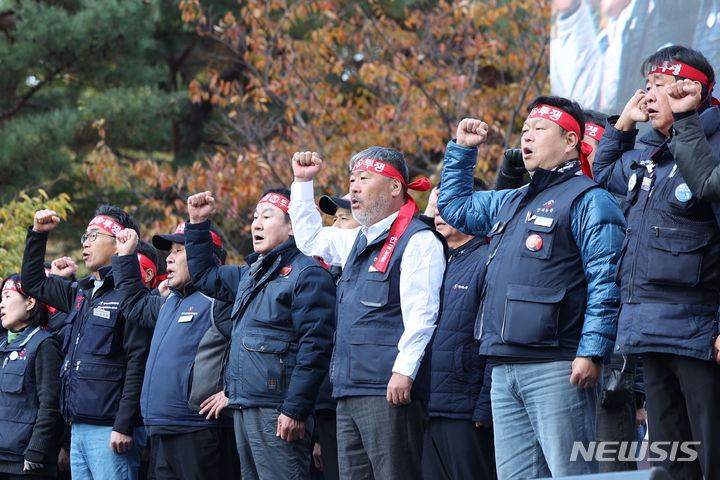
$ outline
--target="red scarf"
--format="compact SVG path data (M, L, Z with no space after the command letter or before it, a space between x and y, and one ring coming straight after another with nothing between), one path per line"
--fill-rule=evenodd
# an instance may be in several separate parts
M405 203L400 209L398 215L391 227L387 238L384 243L380 254L374 266L375 270L385 273L391 256L398 241L405 231L418 209L414 200L411 195L407 194ZM427 178L423 177L409 184L406 183L402 175L392 166L384 162L369 158L365 159L359 159L355 164L353 171L363 170L376 173L380 175L398 180L404 186L408 189L418 191L425 191L433 187Z

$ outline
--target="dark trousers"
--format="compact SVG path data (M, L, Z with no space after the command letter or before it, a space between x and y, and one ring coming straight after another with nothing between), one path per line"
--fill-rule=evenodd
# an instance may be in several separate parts
M713 362L667 354L648 353L643 355L645 370L645 383L650 442L659 441L693 441L701 443L692 447L699 453L698 459L692 462L664 461L659 465L665 467L675 480L697 480L704 476L706 480L720 479L720 436L716 434L720 421L720 366Z
M597 405L596 438L597 442L608 441L616 442L621 441L632 442L636 440L636 410L634 390L634 371L622 372L619 383L622 387L612 399L603 392ZM625 461L615 460L598 462L600 472L604 473L637 470L637 461ZM607 365L603 368L603 384L606 388L614 369Z
M190 433L153 435L150 437L152 461L154 468L154 478L158 480L167 480L239 478L239 463L232 429L220 428L208 428Z
M488 480L497 479L494 459L493 438L493 433L490 428L478 427L470 420L463 420L435 417L431 417L425 436L422 463L422 474L424 480L446 480L467 479Z
M321 410L316 413L315 426L319 442L321 447L322 462L323 468L322 472L325 480L339 480L338 459L337 434L337 429L336 414L334 410Z
M390 405L384 396L359 396L340 398L337 405L337 429L339 472L342 480L416 480L421 478L421 462L424 434L428 419L427 401L414 400L409 404L401 406Z

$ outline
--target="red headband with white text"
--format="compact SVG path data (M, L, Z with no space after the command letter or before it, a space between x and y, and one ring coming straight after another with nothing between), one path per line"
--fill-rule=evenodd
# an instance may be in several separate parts
M707 87L707 95L700 103L701 106L710 96L712 105L720 105L720 102L716 99L711 97L714 84L714 82L710 83L708 81L708 77L701 71L691 66L681 62L675 61L671 62L665 61L660 65L653 65L647 75L658 74L662 74L685 78L698 82Z
M272 193L268 193L259 200L258 204L263 203L269 203L281 209L285 213L287 214L289 210L289 205L290 201L285 197L279 194L270 192Z
M600 141L603 134L605 130L602 126L592 123L586 122L585 129L585 135L598 141Z
M413 217L413 216L418 209L412 196L408 194L404 205L400 208L399 213L391 228L376 262L373 267L381 272L385 272L398 239L402 236ZM373 172L386 177L396 179L408 189L418 191L424 191L429 190L432 186L429 180L423 177L409 184L406 183L402 175L392 166L384 162L370 158L366 158L357 160L353 168L353 172L361 170Z
M212 239L213 244L220 248L223 248L222 243L220 238L216 233L211 230L210 232ZM185 235L185 222L181 222L183 223L178 224L174 233L175 234Z
M575 132L581 147L581 151L580 158L582 173L593 179L592 171L587 158L592 151L592 146L582 141L582 136L579 124L573 116L561 109L544 104L542 104L533 108L526 119L541 118L549 120L555 123L565 130Z
M88 224L88 228L93 227L98 227L104 230L114 236L116 236L125 228L112 219L108 217L102 215L98 215Z
M14 291L24 296L28 295L22 290L21 281L15 281L11 278L5 282L2 288L2 291Z

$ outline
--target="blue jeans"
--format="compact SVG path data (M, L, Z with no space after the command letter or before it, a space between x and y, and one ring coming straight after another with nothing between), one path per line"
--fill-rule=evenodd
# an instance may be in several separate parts
M598 462L586 462L580 457L574 462L569 462L574 442L582 442L585 446L595 439L596 405L601 379L595 388L585 389L570 384L571 361L550 361L552 362L498 365L493 369L491 395L494 430L496 465L499 479L531 478L588 474L598 472Z
M72 423L71 438L70 461L72 479L77 480L91 479L96 480L137 480L140 461L140 455L146 445L147 439L144 427L136 427L133 434L133 444L130 450L121 454L113 453L110 447L111 426L102 426Z

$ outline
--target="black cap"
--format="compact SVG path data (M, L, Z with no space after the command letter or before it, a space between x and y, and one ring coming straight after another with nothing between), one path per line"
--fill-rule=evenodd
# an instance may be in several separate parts
M319 200L318 204L321 211L326 214L331 215L335 215L338 208L346 209L347 210L351 210L351 206L349 194L342 198L326 195L322 196Z
M168 251L172 249L172 243L185 244L185 221L184 223L179 224L173 234L157 234L152 237L152 244L158 249ZM227 253L223 247L222 242L214 227L211 225L210 229L213 240L213 252L223 264L227 257Z

